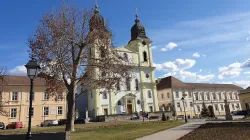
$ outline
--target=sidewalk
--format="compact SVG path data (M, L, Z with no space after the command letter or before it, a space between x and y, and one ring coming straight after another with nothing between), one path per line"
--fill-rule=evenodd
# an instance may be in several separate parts
M187 134L197 128L203 124L207 123L205 122L191 122L180 126L163 131L147 136L145 136L141 138L135 139L138 140L175 140L185 135L186 134Z

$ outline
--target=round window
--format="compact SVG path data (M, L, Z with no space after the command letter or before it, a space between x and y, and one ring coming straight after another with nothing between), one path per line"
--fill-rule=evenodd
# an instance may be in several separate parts
M146 78L149 78L149 74L146 74Z
M144 40L142 43L145 47L146 43Z
M137 100L137 104L140 104L140 100Z

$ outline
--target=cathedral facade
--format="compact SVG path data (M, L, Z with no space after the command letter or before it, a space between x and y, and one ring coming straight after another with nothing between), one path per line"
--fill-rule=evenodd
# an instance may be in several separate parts
M136 16L135 22L131 29L131 39L127 45L115 48L120 56L129 60L135 65L131 70L134 76L130 80L124 79L125 85L122 84L117 86L117 90L116 91L105 89L88 89L87 93L82 95L78 98L76 103L76 107L80 114L85 114L85 112L89 112L88 116L93 117L101 115L124 114L131 114L137 112L154 112L159 111L157 94L155 78L154 72L155 68L153 65L153 60L151 44L153 42L146 36L146 32L144 26L140 22L137 14ZM99 10L96 8L91 20L97 20L99 24L103 24L105 27L104 18L99 14Z

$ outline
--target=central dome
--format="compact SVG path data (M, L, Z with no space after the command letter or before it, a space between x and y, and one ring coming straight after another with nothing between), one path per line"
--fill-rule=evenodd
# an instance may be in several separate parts
M136 17L135 24L132 26L131 31L131 38L130 42L134 40L141 39L148 39L147 35L146 37L146 32L144 27L140 22L138 18L138 15L136 15Z
M105 22L103 16L102 17L99 13L98 7L99 6L95 5L94 15L92 16L89 22L90 29L91 31L95 29L99 30L100 29L104 29L105 27Z

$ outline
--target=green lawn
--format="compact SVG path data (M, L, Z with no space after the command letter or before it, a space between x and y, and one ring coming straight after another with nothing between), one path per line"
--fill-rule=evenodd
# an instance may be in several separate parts
M91 140L100 140L98 139L107 140L131 140L154 133L174 127L175 127L184 123L183 122L175 121L168 121L164 122L160 121L157 121L153 122L128 122L106 123L97 123L80 125L76 125L75 127L76 131L71 134L71 139L74 140L80 140L84 139ZM65 127L66 126L58 126L54 127L32 128L32 133L49 132L63 132ZM22 134L27 132L27 129L16 129L14 130L8 130L0 131L0 134Z

